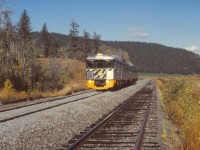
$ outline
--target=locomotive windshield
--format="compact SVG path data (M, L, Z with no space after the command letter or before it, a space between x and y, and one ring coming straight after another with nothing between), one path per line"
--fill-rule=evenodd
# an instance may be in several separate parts
M105 68L113 68L114 67L114 63L113 60L106 60L105 63Z
M94 68L95 64L94 65L94 60L88 60L86 63L86 67L89 68Z
M87 68L113 68L114 67L114 63L113 60L87 60L86 64Z
M95 63L96 61L95 66L96 64L95 68L104 68L104 60L96 60Z

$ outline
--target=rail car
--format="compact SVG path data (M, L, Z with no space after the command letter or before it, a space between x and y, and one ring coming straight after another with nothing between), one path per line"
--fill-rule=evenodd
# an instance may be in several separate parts
M88 88L91 88L97 90L101 90L108 89L116 87L120 87L126 84L132 84L136 82L138 78L138 73L137 73L133 64L129 62L130 63L125 62L121 57L113 55L114 56L104 55L99 53L93 56L88 56L86 59L86 84Z

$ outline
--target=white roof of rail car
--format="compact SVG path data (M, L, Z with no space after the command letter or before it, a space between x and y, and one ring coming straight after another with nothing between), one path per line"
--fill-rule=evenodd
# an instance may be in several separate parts
M89 56L85 59L90 60L113 60L114 59L120 62L125 63L122 59L123 58L118 57L120 56L114 55L109 55L111 56L105 55L98 53L98 54L93 56Z

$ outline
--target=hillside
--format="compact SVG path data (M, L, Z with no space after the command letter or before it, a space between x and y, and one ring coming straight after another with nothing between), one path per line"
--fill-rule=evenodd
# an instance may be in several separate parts
M130 59L131 62L135 64L137 69L139 72L156 73L182 74L199 74L200 72L200 56L184 49L169 47L160 44L152 43L139 42L113 41L102 41L102 45L105 45L113 48L117 50L121 49L128 52ZM55 33L51 33L52 38L58 42L60 47L61 46L66 46L68 40L68 36L61 34ZM34 40L35 39L39 38L39 34L40 33L37 32L33 33Z
M183 50L185 49L175 48L169 47L158 44L153 43L131 42L111 42L105 41L103 43L114 48L119 49L123 49L127 51L129 53L130 59L134 64L136 64L138 71L143 72L160 73L181 74L199 74L200 72L200 56L189 51Z

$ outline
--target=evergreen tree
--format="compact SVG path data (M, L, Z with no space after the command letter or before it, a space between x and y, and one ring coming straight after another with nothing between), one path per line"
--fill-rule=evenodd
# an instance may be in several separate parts
M21 16L20 20L18 24L18 33L19 31L20 41L21 39L24 43L27 42L31 41L31 31L32 31L30 19L28 15L26 10L24 10Z
M19 37L18 41L19 39L18 49L20 52L20 56L23 60L24 58L24 64L25 62L25 58L32 56L32 52L31 50L32 44L32 40L31 31L32 31L30 19L28 15L26 10L24 10L21 16L18 24L17 27Z
M50 33L49 35L48 29L46 23L44 23L44 24L40 33L41 33L40 36L39 42L40 48L43 52L44 53L44 57L48 57L50 56L51 44L52 43Z
M79 32L78 27L79 29L79 25L73 20L70 25L71 27L71 28L69 32L69 39L68 52L68 56L73 58L76 59L77 59L78 52L79 48L79 38L78 36Z
M88 32L84 31L83 40L82 44L83 42L83 48L85 56L85 58L90 55L91 55L92 46L91 43L90 34Z
M26 60L25 59L27 59L32 56L32 40L31 31L32 31L30 19L28 15L26 10L24 10L20 18L19 22L17 26L19 41L18 42L18 57L19 55L18 60L19 58L23 59L24 63L25 63Z
M93 53L95 53L95 54L99 52L101 43L100 42L101 35L98 35L95 31L93 34Z
M33 51L33 46L31 32L32 31L30 19L28 15L26 10L24 10L20 18L19 22L17 26L17 30L18 40L15 44L14 50L17 51L18 56L16 60L14 61L13 62L13 68L18 68L17 70L13 71L13 76L14 84L16 89L27 90L31 83L30 81L31 75L32 66L34 62Z

